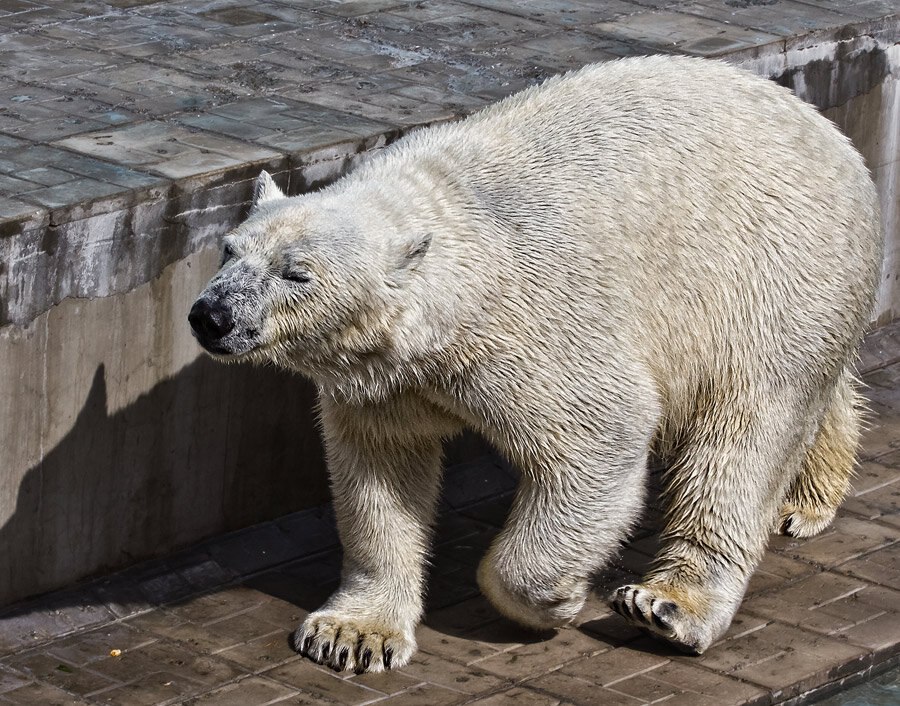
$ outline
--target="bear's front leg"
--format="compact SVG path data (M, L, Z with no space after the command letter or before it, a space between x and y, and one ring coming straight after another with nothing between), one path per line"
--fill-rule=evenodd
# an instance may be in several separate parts
M310 614L294 635L294 647L305 656L338 670L349 669L359 672L377 672L406 664L416 648L414 630L421 617L425 557L439 489L441 440L447 430L442 420L411 412L410 405L367 407L341 405L322 399L322 420L337 524L345 554L340 587L320 609Z

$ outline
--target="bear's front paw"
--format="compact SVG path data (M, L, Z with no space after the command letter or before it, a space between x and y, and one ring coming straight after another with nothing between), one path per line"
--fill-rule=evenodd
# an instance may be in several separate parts
M406 631L376 620L363 618L347 618L334 613L320 612L310 614L293 636L293 648L304 656L338 671L346 669L358 672L380 672L405 665L415 651L416 645L412 630Z
M616 590L610 598L610 604L613 609L631 622L652 632L686 652L697 654L703 653L718 635L718 629L707 624L692 610L685 605L683 596L680 601L662 586L646 585L626 585Z

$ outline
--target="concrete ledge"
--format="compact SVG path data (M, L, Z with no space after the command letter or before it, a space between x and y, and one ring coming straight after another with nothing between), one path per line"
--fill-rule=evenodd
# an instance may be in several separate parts
M896 80L900 17L889 2L816 3L667 2L655 7L617 0L593 8L562 2L518 9L487 1L438 7L420 3L331 3L324 0L299 13L272 1L254 15L225 3L212 15L203 3L189 3L167 14L151 2L85 9L76 2L54 4L58 25L38 29L28 24L47 13L11 13L5 17L18 31L8 37L6 55L38 62L34 69L8 67L7 124L0 129L0 251L7 266L0 273L0 324L24 325L66 297L97 297L124 293L153 278L174 261L213 244L215 238L239 220L249 196L247 179L263 168L280 174L290 193L301 193L340 176L364 153L388 144L408 128L454 119L560 71L631 54L674 52L722 58L778 80L823 110L836 108ZM105 27L139 26L132 44L104 34ZM175 18L205 34L195 45L172 29ZM213 63L250 55L257 84L239 86L252 66ZM43 73L47 55L72 68L57 75ZM851 120L870 126L879 116L856 114ZM96 259L53 261L86 252ZM896 162L896 152L869 160ZM219 82L201 86L197 78L212 76ZM279 17L301 15L298 25ZM466 27L466 36L455 36L455 27ZM106 243L99 260L96 240ZM168 100L153 100L162 91Z

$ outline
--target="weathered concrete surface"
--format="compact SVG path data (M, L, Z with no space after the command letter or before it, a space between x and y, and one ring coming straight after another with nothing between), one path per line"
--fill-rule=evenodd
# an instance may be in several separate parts
M865 439L859 475L833 526L808 541L775 536L729 632L700 657L682 655L643 635L605 606L602 595L638 574L654 552L656 519L652 510L630 544L598 580L598 588L572 626L543 636L518 629L499 616L476 590L475 565L502 524L516 482L513 473L487 458L451 470L445 484L428 587L428 611L417 633L420 650L408 666L383 675L338 674L299 657L288 647L289 632L328 595L340 576L340 550L333 516L328 506L307 510L215 539L168 558L146 564L0 612L0 703L159 704L369 703L410 704L636 705L651 703L714 706L807 703L900 662L900 573L897 561L900 544L900 326L894 324L869 337L861 361L875 413Z
M890 241L878 320L888 321L900 313L898 210L898 7L885 0L802 2L551 0L531 3L379 0L265 0L251 4L243 0L108 0L104 2L15 0L0 7L0 543L0 605L218 532L319 503L327 496L307 384L274 371L216 367L200 357L183 319L195 294L215 267L217 239L245 213L253 176L266 167L291 194L317 187L414 126L455 118L561 70L632 54L674 51L726 58L792 86L846 129L869 160L881 192Z

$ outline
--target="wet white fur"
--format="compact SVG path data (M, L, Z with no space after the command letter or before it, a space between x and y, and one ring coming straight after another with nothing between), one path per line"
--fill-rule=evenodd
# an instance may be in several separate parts
M415 132L320 193L285 199L264 174L254 214L229 238L236 255L209 285L261 330L252 350L222 359L269 361L307 375L319 385L322 424L345 562L341 588L297 633L297 644L319 662L372 671L405 663L415 649L414 628L422 612L423 570L439 486L441 442L464 427L477 429L523 472L509 520L480 566L479 585L502 612L527 626L561 626L578 612L588 590L588 578L617 550L643 504L648 451L668 459L663 547L644 583L619 590L612 602L625 616L689 650L702 651L727 628L773 527L806 535L829 523L853 466L859 408L851 366L873 306L882 248L875 193L860 156L830 123L783 88L715 61L653 56L590 66L509 98L461 123ZM302 266L313 276L308 286L282 281L283 267ZM237 272L258 278L250 296L239 290Z

